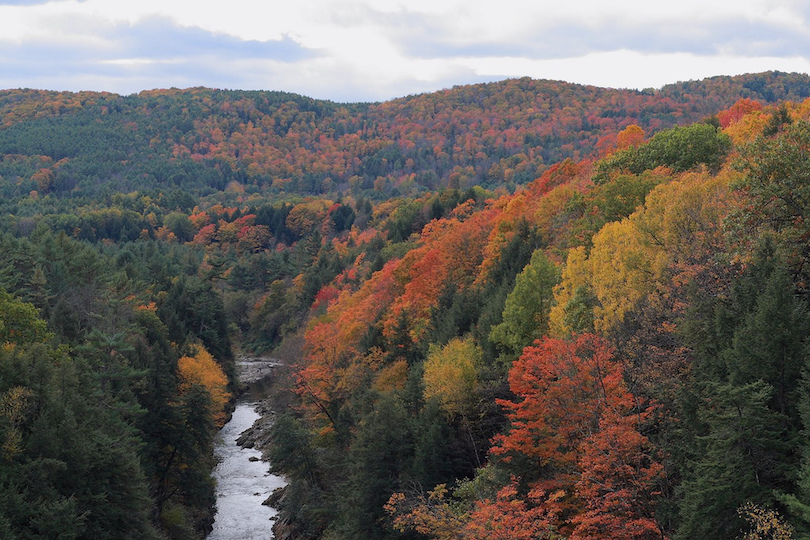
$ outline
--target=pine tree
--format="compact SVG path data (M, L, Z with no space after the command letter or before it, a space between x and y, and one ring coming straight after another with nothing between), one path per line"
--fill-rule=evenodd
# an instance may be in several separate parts
M796 490L797 444L800 421L798 409L801 374L808 360L807 336L810 329L810 316L770 241L766 239L759 246L750 265L732 282L727 299L697 299L683 328L695 351L692 379L681 400L685 428L683 482L679 489L681 522L675 538L735 538L744 524L737 511L743 503L770 504L775 501L775 489L790 494Z

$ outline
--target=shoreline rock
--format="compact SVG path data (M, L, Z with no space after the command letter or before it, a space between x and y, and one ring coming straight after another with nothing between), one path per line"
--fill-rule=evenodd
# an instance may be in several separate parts
M277 359L265 357L241 357L236 360L237 375L240 386L244 387L262 380L270 376L275 368L283 365L283 363Z

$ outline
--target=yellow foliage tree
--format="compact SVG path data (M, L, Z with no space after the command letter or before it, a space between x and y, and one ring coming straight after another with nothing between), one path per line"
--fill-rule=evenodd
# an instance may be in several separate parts
M466 414L472 404L472 399L477 387L477 369L482 357L482 350L469 338L454 338L443 347L431 346L424 368L423 383L425 399L437 398L442 409L449 417Z
M29 401L33 394L32 390L19 386L11 388L5 392L0 394L0 420L4 420L7 426L0 448L3 457L7 460L12 460L18 453L22 451L22 434L19 428L27 413L29 406Z
M569 250L566 263L560 283L554 287L554 301L549 313L549 335L553 337L565 337L572 333L572 329L566 319L566 308L572 301L578 289L585 287L590 288L591 278L590 265L586 251L583 245Z
M461 540L472 537L466 533L465 529L470 520L470 514L458 505L452 505L447 498L448 490L445 484L440 484L433 490L428 492L427 496L423 495L410 499L403 493L394 493L384 507L387 513L393 517L394 528L402 532L412 530L438 540Z
M715 177L702 173L688 173L671 182L659 185L648 195L644 206L622 221L607 223L593 238L593 247L589 255L581 247L570 250L560 284L554 290L555 304L550 313L550 336L563 337L572 333L568 315L578 290L587 289L594 294L593 325L595 331L602 334L611 332L642 299L654 300L672 292L674 286L683 285L717 254L725 251L722 223L730 208L729 187L736 173L723 171Z
M603 334L623 320L626 313L635 306L640 299L653 291L658 272L653 267L655 251L641 236L632 219L626 219L619 222L608 223L594 237L594 245L590 256L592 288L600 303L594 309L594 326L596 331Z
M742 540L793 540L795 531L792 526L788 523L774 510L747 502L738 510L738 514L748 522L750 530L742 536Z
M761 135L769 120L769 116L761 111L754 111L747 114L737 121L724 129L723 132L729 136L734 144L738 146L752 142L757 136Z
M201 345L195 345L193 356L182 356L178 361L178 373L180 393L183 394L196 384L204 388L210 396L211 404L210 414L217 426L221 427L225 420L225 407L231 396L227 389L228 381L222 369L210 353Z

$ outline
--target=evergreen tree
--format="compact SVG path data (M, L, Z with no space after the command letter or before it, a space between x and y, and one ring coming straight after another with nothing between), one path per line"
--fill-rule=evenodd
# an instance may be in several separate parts
M684 443L683 470L684 481L679 489L682 521L675 538L735 538L743 524L736 511L743 503L770 504L775 501L774 489L793 494L795 489L800 421L798 410L800 376L808 359L807 338L810 327L810 316L769 240L761 243L749 268L733 281L728 299L704 299L695 303L684 328L695 349L696 356L690 384L682 399L687 438Z
M783 485L788 471L786 466L787 446L783 418L768 407L773 389L766 383L759 381L739 386L721 383L705 383L700 390L705 399L700 403L697 419L704 430L693 441L693 454L680 489L681 497L681 521L675 539L711 538L720 540L737 538L744 523L738 515L737 509L747 501L759 504L773 502L773 488Z
M338 490L340 515L337 531L345 538L366 538L371 540L398 537L393 531L383 526L382 520L385 515L383 506L399 486L400 474L406 467L413 445L408 427L408 416L400 400L392 394L385 394L377 401L371 414L366 415L358 426L357 433L347 455L348 481Z

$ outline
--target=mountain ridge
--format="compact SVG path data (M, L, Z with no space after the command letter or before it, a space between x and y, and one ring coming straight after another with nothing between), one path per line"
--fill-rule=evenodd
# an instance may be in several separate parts
M410 196L440 188L503 187L509 190L533 180L552 164L568 159L579 160L597 157L613 144L616 133L635 123L649 135L666 128L701 121L743 99L755 99L766 105L784 100L801 101L810 95L810 76L774 72L669 84L657 91L609 89L563 82L524 78L464 86L377 103L341 104L278 91L217 90L204 88L153 90L127 96L106 93L27 90L0 90L0 155L44 156L53 163L36 163L17 176L29 177L42 168L51 169L55 180L50 189L60 195L96 194L108 184L111 190L160 189L168 182L200 196L222 190L233 181L249 191L281 195L362 194L378 199L401 195ZM67 158L58 168L52 164Z

